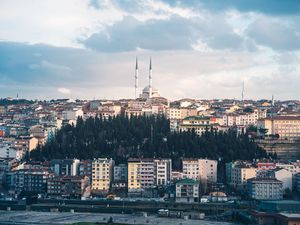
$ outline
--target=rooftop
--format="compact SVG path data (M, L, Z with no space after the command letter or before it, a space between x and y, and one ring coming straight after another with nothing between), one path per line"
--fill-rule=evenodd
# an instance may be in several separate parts
M176 182L176 186L178 184L192 184L192 185L200 183L198 181L191 179L187 178L185 179L179 180Z

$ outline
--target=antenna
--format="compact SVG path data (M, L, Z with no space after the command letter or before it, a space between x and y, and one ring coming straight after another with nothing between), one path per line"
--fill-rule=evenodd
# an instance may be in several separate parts
M243 80L242 87L242 91L241 95L242 99L242 102L244 102L244 82Z
M152 60L150 56L149 74L149 98L153 97L152 96Z
M138 60L136 56L136 60L135 73L135 100L137 98L137 94L138 84Z

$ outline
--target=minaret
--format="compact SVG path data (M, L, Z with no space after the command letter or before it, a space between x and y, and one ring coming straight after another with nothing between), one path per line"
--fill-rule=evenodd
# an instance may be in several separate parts
M137 94L138 84L138 60L136 56L136 60L135 73L135 100L137 98Z
M150 60L149 73L149 98L153 97L152 96L152 61L150 56Z
M243 80L242 88L242 92L241 96L242 98L242 102L244 102L244 82Z

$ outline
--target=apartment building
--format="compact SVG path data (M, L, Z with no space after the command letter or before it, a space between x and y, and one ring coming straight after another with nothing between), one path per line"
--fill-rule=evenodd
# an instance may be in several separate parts
M81 160L78 167L79 167L78 171L78 175L82 177L83 176L87 176L89 178L90 184L92 181L92 160Z
M97 192L107 192L110 190L112 179L113 181L113 174L114 160L106 158L97 158L92 161L92 191Z
M169 185L171 181L172 165L172 160L170 159L154 159L154 168L155 184L159 186L161 186L159 185L165 186Z
M252 178L256 177L256 173L257 169L254 167L246 165L236 165L231 168L231 172L229 183L232 186L238 189L246 189L247 180Z
M271 135L279 135L280 140L281 139L299 139L300 137L300 116L276 116L278 117L266 118L258 120L257 125L257 132L258 136Z
M17 151L20 151L24 153L29 152L33 150L37 147L38 143L38 139L34 137L26 136L22 136L20 137L15 139L13 144L13 148Z
M182 160L183 170L183 176L186 178L197 180L205 181L215 183L213 182L217 182L217 164L218 164L216 160L202 159L184 159Z
M144 159L137 159L131 158L129 159L128 160L128 192L139 192L145 189L153 187L155 182L154 171L154 160L152 159L142 158Z
M51 169L57 177L61 175L66 176L74 176L78 175L80 160L76 159L53 159L52 161L51 159L50 166Z
M249 196L254 199L259 200L281 200L283 197L283 186L282 182L274 178L253 178L248 180L247 184L247 188Z
M300 173L296 174L295 174L294 178L295 182L295 188L299 193L300 191Z
M170 107L167 111L167 118L171 120L182 120L187 117L193 116L197 116L197 110L196 108L178 107Z
M17 193L19 193L23 191L26 192L45 193L47 190L47 182L50 177L55 176L47 170L35 169L21 169L23 170L18 170L13 172L12 176L13 182L11 188L14 188Z
M176 183L176 202L184 202L189 203L198 202L199 200L199 182L195 180L186 178L187 179L178 180Z
M90 184L89 178L86 176L56 176L49 178L47 184L47 194L50 196L59 196L68 197L79 198L83 196L83 195L87 190Z
M181 131L190 131L194 130L196 134L201 135L207 131L207 130L210 131L213 129L213 125L210 124L210 119L209 117L201 116L189 116L191 117L187 117L181 121L178 125L178 130Z
M128 169L126 164L121 164L114 166L114 182L126 181L127 183L128 177Z

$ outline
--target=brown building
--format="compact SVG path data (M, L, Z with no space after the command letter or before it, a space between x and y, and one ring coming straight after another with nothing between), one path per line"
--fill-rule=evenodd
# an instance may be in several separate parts
M78 198L82 197L85 193L89 191L90 184L89 183L89 178L86 176L57 176L53 177L48 180L47 191L48 195L53 196L58 196L71 197Z

